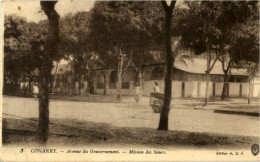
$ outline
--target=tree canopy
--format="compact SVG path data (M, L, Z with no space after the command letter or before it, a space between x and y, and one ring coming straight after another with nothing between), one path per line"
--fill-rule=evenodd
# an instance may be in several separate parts
M5 75L10 77L9 73L17 79L22 75L29 77L32 77L37 70L39 71L41 65L42 51L42 47L44 43L45 39L46 32L43 27L46 23L42 22L38 24L34 23L29 23L23 18L14 15L10 15L5 17L5 26L6 26L4 34L4 39L5 43L4 50L4 57Z
M236 27L246 22L248 18L257 12L257 2L235 1L236 2L226 1L220 1L216 2L206 1L200 2L186 2L187 8L182 9L178 14L181 14L177 18L174 28L179 30L175 34L182 37L181 42L184 47L189 47L195 50L195 54L200 54L206 51L210 50L214 48L225 48L225 46L229 44L232 38L231 30L236 30L235 26Z
M153 50L158 50L162 44L161 42L162 38L162 22L161 18L163 13L159 2L132 2L96 2L91 12L90 28L91 32L90 38L93 44L93 48L100 54L101 60L106 60L105 64L107 64L110 66L115 66L114 61L113 61L117 56L116 51L121 50L126 58L128 58L124 60L134 59L138 63L139 58L145 58L140 54L147 53ZM149 59L145 60L148 61Z

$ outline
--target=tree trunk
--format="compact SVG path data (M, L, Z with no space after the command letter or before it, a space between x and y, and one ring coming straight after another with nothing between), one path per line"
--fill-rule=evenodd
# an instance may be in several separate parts
M160 115L160 119L159 123L158 130L168 130L168 118L170 107L171 100L172 84L172 77L171 77L173 65L174 63L174 58L172 54L172 50L171 45L172 47L171 38L171 23L173 10L175 6L176 1L171 1L171 5L169 7L166 2L167 1L162 1L162 5L164 9L165 17L165 35L166 55L166 75L164 79L165 83L164 94L164 101L162 109Z
M40 71L39 82L39 113L38 134L38 142L44 144L46 144L48 139L49 125L49 86L51 74L51 71L53 67L53 62L56 51L56 47L58 39L59 29L58 31L59 25L59 16L57 12L56 12L54 8L57 1L40 1L42 11L43 10L44 11L48 18L49 22L48 29L48 33L45 45L44 46L44 52L42 66Z
M105 72L101 73L103 74L104 80L104 88L103 95L105 96L107 93L107 80L106 73Z
M27 89L25 84L27 83L25 81L24 83L24 96L26 96L26 93Z
M30 90L32 90L31 87L32 79L30 77L29 82L29 95L32 91Z
M140 68L140 74L141 72L140 77L140 84L141 94L139 95L143 96L144 82L145 69L144 68Z
M71 78L70 91L70 95L74 95L76 92L76 81L77 79L76 74L71 72Z
M121 101L121 97L122 81L122 76L123 66L124 60L123 55L121 51L121 49L118 55L118 59L119 63L118 64L117 79L116 90L117 88L117 98L120 102Z
M228 86L228 81L229 77L228 72L224 72L224 82L222 92L221 99L224 100L226 99L227 90Z
M120 72L118 72L118 77L116 86L117 92L117 98L120 102L121 100L121 96L122 82L122 78Z
M43 59L44 59L42 66L42 69L40 74L39 91L39 123L38 128L39 138L39 142L44 144L47 143L49 128L49 98L49 80L51 75L50 75L52 67L52 61L44 57Z
M248 104L252 103L251 102L252 90L252 80L249 76L249 87L248 100Z
M3 94L6 95L6 91L7 87L6 88L7 84L7 75L6 77L7 74L6 73L8 72L4 71L4 81L3 90ZM4 70L6 70L5 68Z
M20 77L15 78L15 88L14 86L15 90L14 92L17 93L17 90L20 90L18 89L19 85L19 79L17 79Z
M140 88L141 90L140 95L142 95L144 85L142 84L144 84L143 77L143 73L142 68L140 68L138 74L139 82Z
M81 94L81 76L79 75L77 80L78 84L78 92L80 96Z
M207 106L208 105L209 97L209 88L210 76L210 72L213 68L217 60L217 55L216 58L214 60L212 66L211 63L211 55L212 54L208 53L207 58L207 69L205 73L206 73L206 91L205 98L205 102L204 106Z
M53 75L51 75L50 86L50 93L52 93L54 81L57 73L58 65L59 67L59 61L56 66L55 71Z
M87 77L87 73L89 72L85 71L84 73L84 93L88 93L88 86L89 81ZM86 81L88 83L86 84L85 84ZM87 85L86 88L85 85L86 85Z
M52 93L54 81L54 76L51 76L50 85L50 93Z
M209 73L206 73L206 91L205 98L205 102L204 106L207 106L208 105L209 95L209 91L208 93L209 89L209 85L210 77Z

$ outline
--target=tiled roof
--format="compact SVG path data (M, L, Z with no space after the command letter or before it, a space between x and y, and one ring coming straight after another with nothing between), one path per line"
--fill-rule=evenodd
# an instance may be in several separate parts
M205 74L205 72L207 69L207 60L203 59L194 58L194 59L185 60L186 64L177 60L175 63L174 67L183 71L190 73L201 74ZM216 62L210 74L215 74L224 75L224 73L222 69L222 64L220 61L216 61ZM245 69L241 69L233 68L231 70L231 74L234 75L248 75L246 70ZM212 60L211 65L213 62Z
M186 59L185 62L176 60L175 63L174 67L183 71L190 73L201 74L205 74L205 72L207 68L207 60L203 59L195 58L191 59ZM210 73L211 74L225 75L222 69L222 63L219 61L218 60L215 64L215 65ZM71 71L71 65L69 64L59 64L57 71L57 74L62 74L67 71ZM247 71L244 69L231 68L231 74L234 75L248 75ZM164 63L157 63L159 64L145 65L146 66L155 66L164 65ZM52 71L52 74L54 74L56 69L56 67L55 65ZM97 70L99 69L94 69Z

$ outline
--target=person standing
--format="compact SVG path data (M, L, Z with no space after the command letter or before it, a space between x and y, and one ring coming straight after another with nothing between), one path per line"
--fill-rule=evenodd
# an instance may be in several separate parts
M140 88L141 90L140 85L139 83L136 83L135 88L135 98L137 105L139 103L140 99Z
M160 93L160 88L158 83L157 82L153 82L155 83L154 90L155 93Z
M37 99L38 98L39 90L37 83L33 85L33 93L34 99Z

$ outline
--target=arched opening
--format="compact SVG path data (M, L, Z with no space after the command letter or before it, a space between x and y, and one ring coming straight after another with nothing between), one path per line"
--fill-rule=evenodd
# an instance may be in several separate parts
M117 71L113 70L115 71L113 71L110 73L110 77L109 88L111 89L115 89L116 88L117 76Z
M99 73L97 80L97 88L99 89L103 89L104 87L104 75L101 73Z
M95 90L94 85L94 79L96 74L94 73L96 72L91 72L89 75L89 79L88 88L87 86L88 91L90 94L94 94L94 88Z
M61 76L60 74L57 74L55 80L56 84L55 82L55 88L60 88Z

